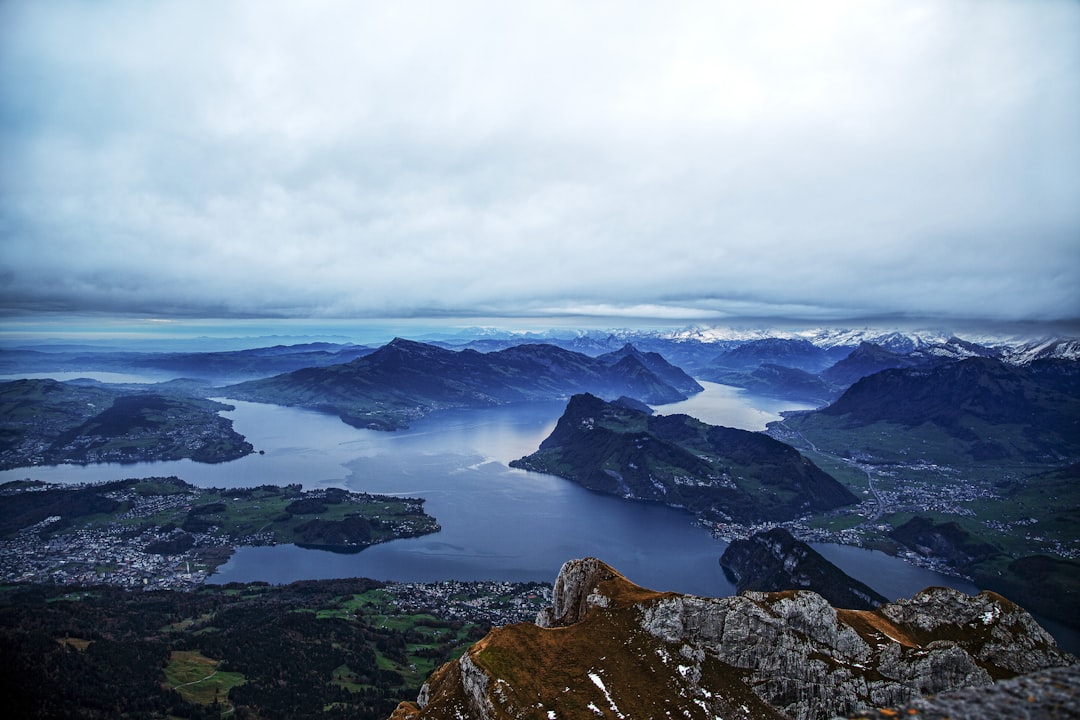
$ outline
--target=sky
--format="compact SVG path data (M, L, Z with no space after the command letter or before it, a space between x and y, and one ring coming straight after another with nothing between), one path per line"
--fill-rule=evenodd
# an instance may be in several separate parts
M292 322L485 320L702 324L773 318L820 323L872 317L1054 322L1080 320L1080 1L925 0L630 2L369 2L0 0L0 325L77 321L81 318L138 323L282 319Z

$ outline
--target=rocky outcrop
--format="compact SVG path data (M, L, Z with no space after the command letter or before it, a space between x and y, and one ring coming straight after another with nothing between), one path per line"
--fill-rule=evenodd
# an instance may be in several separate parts
M587 558L582 560L570 561L564 564L556 580L553 590L553 604L539 613L535 623L540 627L547 628L571 625L583 620L589 607L593 605L608 606L608 597L594 591L601 583L615 578L619 575L599 559Z
M416 703L403 703L393 716L398 720L428 718L627 718L646 717L811 719L849 716L912 703L923 695L987 686L1022 673L1075 663L1021 608L990 592L972 596L936 587L874 611L839 610L809 591L749 592L736 597L710 598L655 592L637 586L597 559L589 558L567 562L557 578L553 606L539 616L538 623L499 627L464 654L432 675Z
M734 598L714 599L679 597L656 603L642 611L642 624L646 631L667 643L690 643L708 655L746 673L744 681L763 699L789 717L803 719L853 713L862 708L897 704L920 694L989 683L992 676L958 643L942 641L919 645L902 629L883 622L878 614L836 610L815 593L800 591L781 593L747 593Z
M938 638L965 644L984 667L996 677L1006 677L1047 667L1048 649L1056 646L1053 639L1025 610L993 592L986 591L972 597L950 588L936 587L927 589L908 600L899 600L882 608L880 614L897 624L907 627L916 639L922 642L932 642Z
M1080 720L1080 664L1039 671L1000 681L989 686L951 691L928 697L919 697L904 706L878 709L860 716L860 720L916 717L922 720L955 720L963 718L977 718L983 720Z
M774 528L731 543L719 560L726 573L734 579L738 591L780 591L791 588L810 590L819 594L833 606L854 609L873 609L885 603L887 599L868 586L846 574L807 544L798 540L783 528Z

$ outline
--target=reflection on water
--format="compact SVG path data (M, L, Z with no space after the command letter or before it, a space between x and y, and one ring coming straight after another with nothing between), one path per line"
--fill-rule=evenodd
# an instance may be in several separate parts
M563 562L574 557L599 556L633 578L660 588L715 595L732 592L717 562L723 547L685 513L654 504L636 503L593 493L560 478L512 469L506 463L533 451L550 432L565 406L560 402L438 413L401 432L356 431L361 435L338 446L356 455L344 463L347 475L340 484L357 491L425 497L427 511L438 519L443 528L439 534L378 545L350 557L291 548L243 548L213 579L222 582L262 579L278 583L303 578L357 576L416 581L447 579L552 580Z
M754 395L740 388L699 380L705 391L679 402L653 407L659 415L687 414L706 423L754 431L764 430L768 423L782 419L780 413L784 411L814 409L816 405Z
M908 598L913 594L931 585L945 585L969 594L976 593L980 590L973 584L961 578L936 573L910 564L900 558L888 555L879 551L843 545L815 543L811 546L828 560L890 599Z

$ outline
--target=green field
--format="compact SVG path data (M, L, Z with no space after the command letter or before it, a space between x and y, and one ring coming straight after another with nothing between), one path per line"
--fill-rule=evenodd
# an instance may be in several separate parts
M1061 465L1022 462L1017 460L976 461L964 451L962 445L929 423L911 428L882 422L860 427L847 427L828 417L812 416L790 419L776 429L791 443L860 497L867 498L869 472L875 488L885 499L882 518L895 527L916 514L944 521L957 521L1015 556L1036 552L1061 550L1080 553L1080 485L1073 477L1058 475ZM844 527L851 521L839 515L818 522L827 526Z
M418 536L440 530L435 519L423 511L424 499L351 492L334 487L306 491L299 485L224 489L195 487L174 477L126 480L77 486L17 480L0 486L0 578L46 582L100 583L157 588L194 587L229 558L236 547L290 544L349 553L392 539Z
M1023 461L1016 456L994 460L973 459L970 444L949 435L931 423L910 427L882 422L852 427L837 419L818 414L790 418L771 427L772 433L795 446L865 501L862 511L876 516L876 520L842 511L815 517L808 525L831 532L857 532L863 545L888 549L901 547L889 534L915 517L927 519L937 526L957 526L961 546L992 546L997 554L947 564L948 569L973 578L980 587L997 590L1025 607L1068 624L1076 624L1075 609L1080 598L1080 471L1077 466ZM1021 427L994 426L997 437L1018 448L1026 443ZM870 493L869 475L877 495Z
M0 677L0 686L12 717L167 717L178 718L263 717L259 708L288 708L287 713L272 717L387 718L401 700L414 700L431 670L459 655L493 626L529 618L550 601L550 586L504 583L446 583L391 585L362 579L299 582L285 586L258 584L203 587L193 592L131 592L107 586L80 592L42 586L0 586L0 640L9 672Z
M227 537L240 544L301 543L357 549L388 539L437 531L435 520L423 512L423 499L355 493L333 488L305 492L300 485L226 489L196 487L174 478L149 478L73 488L66 486L52 486L42 493L39 485L9 484L8 489L25 491L0 496L0 509L4 510L3 532L12 533L51 513L68 519L53 530L46 531L49 535L114 526L137 530L158 529L165 534L175 530Z
M142 497L173 495L186 492L189 500L180 507L162 509L143 516L123 519L119 522L132 525L176 526L192 532L212 532L241 539L270 533L276 543L293 543L360 548L382 540L434 531L438 527L432 518L423 513L422 501L416 499L353 493L337 489L305 491L298 485L232 489L213 489L181 488L162 480L149 480L136 485L133 491ZM103 516L95 516L94 521L105 520Z
M164 672L167 687L178 692L188 702L203 705L207 705L215 703L226 704L228 693L234 687L245 683L243 674L219 670L220 662L206 657L196 650L176 650L171 653L169 664L165 667Z

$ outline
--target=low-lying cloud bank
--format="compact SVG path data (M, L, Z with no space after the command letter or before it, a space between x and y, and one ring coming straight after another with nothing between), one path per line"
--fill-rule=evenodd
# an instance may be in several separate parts
M1075 3L873 1L853 3L679 4L662 12L645 6L476 3L367 5L344 2L290 3L4 3L0 9L0 310L10 315L49 311L180 317L617 317L664 321L783 316L819 320L881 315L1060 321L1080 317L1080 9Z

